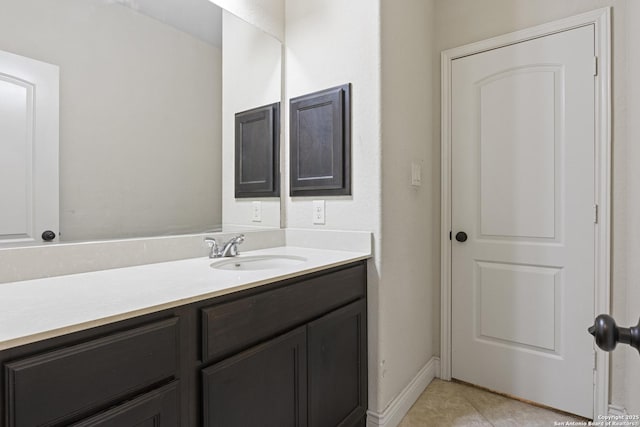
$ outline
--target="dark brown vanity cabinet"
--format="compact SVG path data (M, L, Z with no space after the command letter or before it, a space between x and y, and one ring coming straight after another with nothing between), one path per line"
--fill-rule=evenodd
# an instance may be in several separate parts
M252 426L277 427L314 427L357 426L364 422L367 392L366 335L366 300L359 300L317 319L304 326L233 356L203 370L204 410L205 427L235 427Z
M127 426L144 427L176 426L180 425L178 405L178 383L174 382L160 388L144 394L132 400L105 411L78 423L72 424L72 427L123 427Z
M248 350L203 370L204 426L210 427L219 426L232 427L255 426L306 426L306 380L306 334L304 328L300 328Z
M307 378L309 427L340 426L355 426L364 425L367 405L366 322L366 301L360 300L309 323L307 330L308 371Z
M14 427L70 425L90 414L95 413L154 389L156 385L175 380L179 362L178 347L179 333L177 317L164 320L73 345L65 346L4 363L5 401L5 425ZM176 412L178 394L174 393L162 401L163 408L158 408L158 417L170 419L168 412ZM120 408L119 420L135 420L130 416L134 409ZM102 422L81 424L82 425L112 425Z
M204 426L208 427L259 426L347 427L364 425L367 397L366 316L366 263L362 261L103 326L0 352L3 386L0 390L0 427L66 426L121 427Z
M310 275L305 280L293 279L269 290L218 303L202 309L203 350L202 359L213 363L202 371L204 410L204 426L209 427L240 427L256 425L267 427L314 427L357 426L364 421L367 404L366 309L366 263L359 263L336 269L328 273Z

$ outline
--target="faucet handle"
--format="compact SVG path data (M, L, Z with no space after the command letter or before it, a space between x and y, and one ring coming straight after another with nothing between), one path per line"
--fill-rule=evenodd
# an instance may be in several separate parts
M219 250L219 247L217 242L215 238L208 237L204 237L204 242L209 246L210 250L209 254L209 258L215 258Z

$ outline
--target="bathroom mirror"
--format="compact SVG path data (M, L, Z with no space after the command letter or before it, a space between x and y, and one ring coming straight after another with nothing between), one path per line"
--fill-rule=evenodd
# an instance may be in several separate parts
M280 227L280 204L277 198L249 200L234 198L234 116L236 112L281 101L281 44L277 39L206 0L2 0L0 19L0 50L59 66L59 166L60 242L173 235L215 231ZM255 214L255 206L260 206L259 219Z

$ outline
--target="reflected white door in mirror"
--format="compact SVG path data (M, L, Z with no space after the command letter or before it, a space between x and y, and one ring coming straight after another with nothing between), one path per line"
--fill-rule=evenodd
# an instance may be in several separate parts
M58 171L59 105L59 70L56 66L0 50L0 246L10 243L26 243L57 239L59 222Z

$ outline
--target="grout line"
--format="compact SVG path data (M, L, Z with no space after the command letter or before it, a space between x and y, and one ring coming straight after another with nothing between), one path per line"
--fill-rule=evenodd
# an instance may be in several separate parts
M464 392L465 392L464 387L461 394L463 398L482 418L486 420L487 423L493 427L496 427L482 412L479 408L474 405L467 397ZM464 383L459 383L460 385L467 385ZM457 381L451 381L457 383Z

